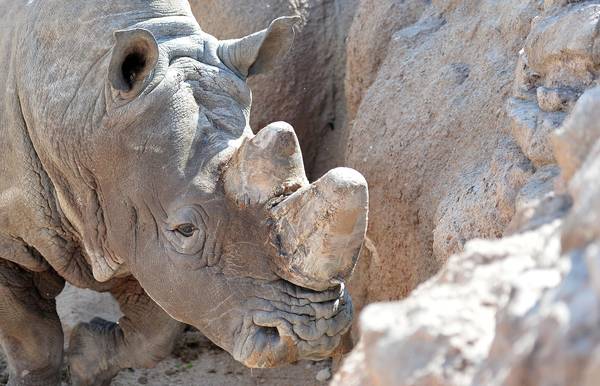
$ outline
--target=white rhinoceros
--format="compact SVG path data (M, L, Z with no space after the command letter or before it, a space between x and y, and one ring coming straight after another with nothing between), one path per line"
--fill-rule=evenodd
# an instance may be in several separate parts
M219 41L201 30L184 0L103 0L77 1L55 0L0 0L0 45L2 68L0 79L0 340L8 358L11 385L58 385L63 357L63 335L54 300L66 281L80 287L112 292L125 316L116 324L97 319L73 329L67 356L74 385L105 385L121 368L151 366L168 354L183 322L194 326L248 367L270 367L304 358L323 359L332 353L352 320L352 305L342 286L356 263L366 227L368 192L364 177L350 169L334 169L312 184L306 180L301 153L293 129L285 123L270 124L254 136L248 124L252 96L244 79L271 68L292 42L294 18L278 18L265 30L238 40Z

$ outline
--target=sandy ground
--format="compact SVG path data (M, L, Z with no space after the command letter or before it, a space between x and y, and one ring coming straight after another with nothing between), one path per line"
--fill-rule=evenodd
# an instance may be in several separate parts
M113 386L149 385L154 386L182 385L189 386L197 385L208 386L234 385L245 386L255 385L274 386L301 386L324 385L326 381L321 382L317 381L317 373L329 370L330 361L314 362L304 361L283 368L263 370L248 369L231 358L229 354L214 345L194 329L188 328L179 339L172 355L153 369L124 369L112 382ZM110 296L68 286L58 298L58 310L65 332L65 337L69 335L71 329L80 321L88 321L94 317L99 316L105 319L116 321L120 315L118 306ZM6 384L8 379L4 355L0 355L0 385ZM69 384L65 370L65 386Z
M254 370L248 369L232 359L230 355L214 345L196 331L187 331L181 338L172 356L158 365L155 369L147 370L123 370L111 385L118 386L124 386L144 384L156 386L163 385L203 385L218 386L233 385L248 386L253 385L280 386L303 386L324 384L316 381L316 374L330 364L326 363L303 362L283 368L264 370Z

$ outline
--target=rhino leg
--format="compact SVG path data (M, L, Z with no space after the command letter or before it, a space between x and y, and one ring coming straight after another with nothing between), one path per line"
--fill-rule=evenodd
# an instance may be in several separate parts
M25 270L13 263L0 259L0 342L7 357L9 372L9 386L39 386L60 385L60 370L63 358L63 333L61 323L56 311L54 296L61 290L64 282L60 281L56 287L57 291L44 290L40 285L39 279L46 275Z
M111 380L123 368L151 368L171 353L176 338L183 328L183 324L174 320L159 307L144 291L134 279L126 279L111 291L118 302L124 315L117 324L96 318L89 323L82 323L75 327L70 337L69 354L69 362L72 385L77 386L98 386L109 385Z

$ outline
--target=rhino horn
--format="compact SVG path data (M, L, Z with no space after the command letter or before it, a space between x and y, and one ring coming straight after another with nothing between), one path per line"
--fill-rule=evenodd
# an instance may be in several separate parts
M353 271L363 243L367 226L368 206L368 192L367 183L363 176L355 170L347 168L337 168L330 171L311 185L302 188L271 209L272 231L273 243L277 252L274 262L279 276L297 285L319 291L325 290L345 281Z
M224 175L225 191L228 197L240 207L252 206L265 203L271 199L294 191L308 184L303 164L302 155L298 139L292 127L284 122L275 122L260 130L256 136L246 139L232 159Z
M267 29L255 33L242 38L221 41L218 48L218 56L225 65L243 79L247 77L268 71L274 67L278 61L292 45L294 36L294 32L293 28L299 21L301 17L295 16L276 18Z

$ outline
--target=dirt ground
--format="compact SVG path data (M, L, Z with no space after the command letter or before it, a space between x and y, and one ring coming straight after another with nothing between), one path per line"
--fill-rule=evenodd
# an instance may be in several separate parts
M312 386L327 384L317 380L317 374L329 371L330 361L318 362L303 361L282 368L259 370L246 368L235 360L226 352L214 345L198 332L190 327L180 337L171 356L157 365L155 369L125 369L113 381L111 385L118 386L148 385L153 386L185 385L220 386L230 385L243 386L259 385L266 386ZM80 321L88 321L96 315L109 320L117 320L120 315L118 307L109 295L100 294L90 291L67 287L58 298L58 310L67 336L74 325ZM8 380L5 357L0 352L0 385L5 385ZM63 386L69 385L67 372L65 369Z
M124 371L113 381L112 386L125 386L142 384L155 385L205 385L218 386L233 385L248 386L252 385L283 386L304 386L324 384L316 381L316 374L321 370L328 367L328 363L303 362L283 368L264 370L248 369L232 359L230 355L211 343L195 331L187 331L180 340L171 358L160 363L155 369Z

